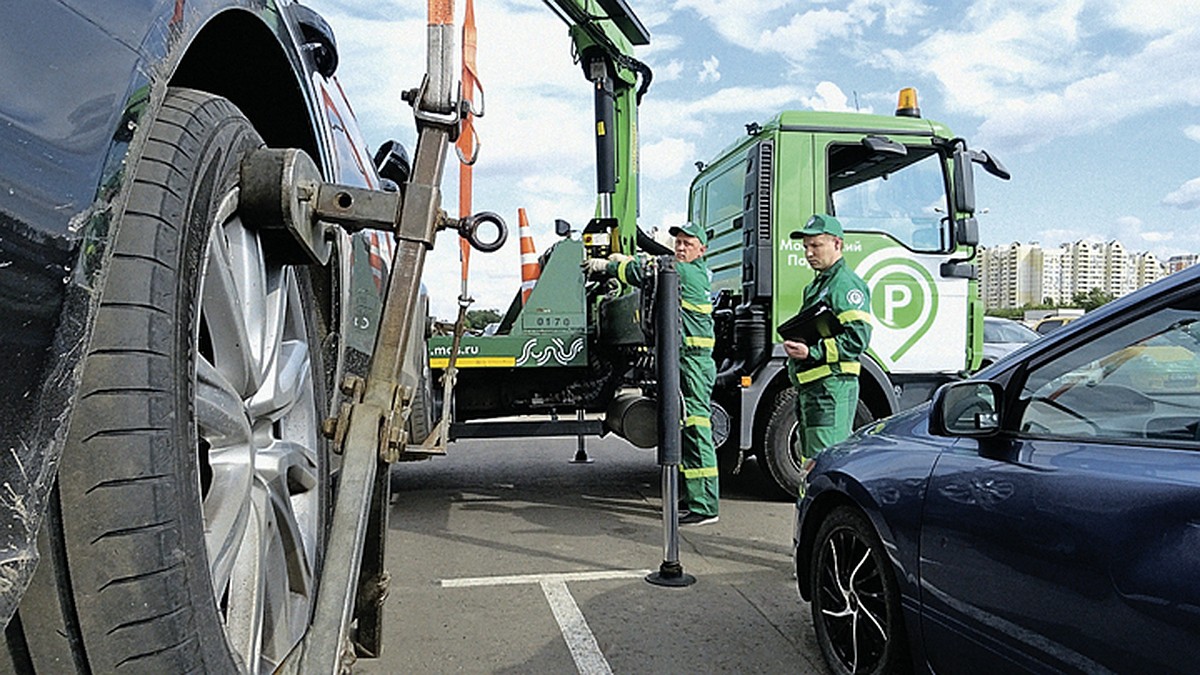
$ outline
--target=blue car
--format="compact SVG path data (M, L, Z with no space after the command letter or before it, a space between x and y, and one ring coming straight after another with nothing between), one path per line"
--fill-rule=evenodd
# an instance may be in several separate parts
M933 672L1196 672L1200 665L1200 267L1193 267L1113 302L1001 360L970 379L944 385L927 404L864 428L809 463L794 533L796 575L801 596L810 602L815 632L825 659L834 673Z

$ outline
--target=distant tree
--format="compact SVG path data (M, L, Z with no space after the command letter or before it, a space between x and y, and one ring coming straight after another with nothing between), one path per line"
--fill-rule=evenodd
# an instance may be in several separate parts
M488 324L500 322L502 317L498 310L492 309L484 309L482 310L468 310L466 314L466 325L469 330L483 330Z
M1072 304L1087 311L1091 311L1114 299L1113 295L1098 288L1092 288L1085 292L1076 292L1072 297Z

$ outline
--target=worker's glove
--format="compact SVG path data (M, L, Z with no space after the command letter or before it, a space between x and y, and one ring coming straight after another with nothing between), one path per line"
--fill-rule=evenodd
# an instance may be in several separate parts
M596 276L605 274L608 264L608 260L601 258L588 258L582 263L583 268L587 274Z
M634 258L626 254L618 253L613 253L608 256L608 261L618 263L618 264L630 261Z

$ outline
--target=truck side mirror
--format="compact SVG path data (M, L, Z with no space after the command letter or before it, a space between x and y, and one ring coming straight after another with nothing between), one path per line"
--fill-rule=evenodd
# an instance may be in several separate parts
M954 230L956 244L960 246L977 246L980 240L978 222L974 217L968 217L960 220L956 221Z
M571 226L568 221L561 219L555 219L555 232L558 237L568 237L571 231Z
M971 157L971 152L966 149L965 143L960 142L955 144L955 148L952 157L954 165L953 172L954 187L953 192L954 209L956 213L975 214L975 193L973 177L973 169Z

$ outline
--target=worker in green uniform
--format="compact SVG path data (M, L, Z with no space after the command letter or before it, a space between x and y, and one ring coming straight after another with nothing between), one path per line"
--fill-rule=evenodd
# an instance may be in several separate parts
M808 220L803 229L792 233L792 238L802 238L807 262L817 274L803 292L801 312L823 302L832 310L843 330L832 337L819 340L814 344L788 340L782 344L789 358L787 364L790 382L797 388L796 411L799 428L797 447L792 448L796 461L802 462L850 435L858 399L860 366L859 357L868 347L872 329L869 291L865 283L846 263L843 257L844 231L839 221L830 215L818 214Z
M680 525L700 525L718 522L718 470L711 426L711 401L716 372L713 356L714 336L711 297L711 276L703 259L707 244L706 232L696 224L689 222L681 226L670 227L669 231L674 237L674 251L680 286L682 337L680 356L680 379L684 405L684 421L681 450L681 474ZM625 283L640 286L645 272L637 259L621 254L614 254L607 260L590 260L585 264L590 272L601 272L615 276Z

